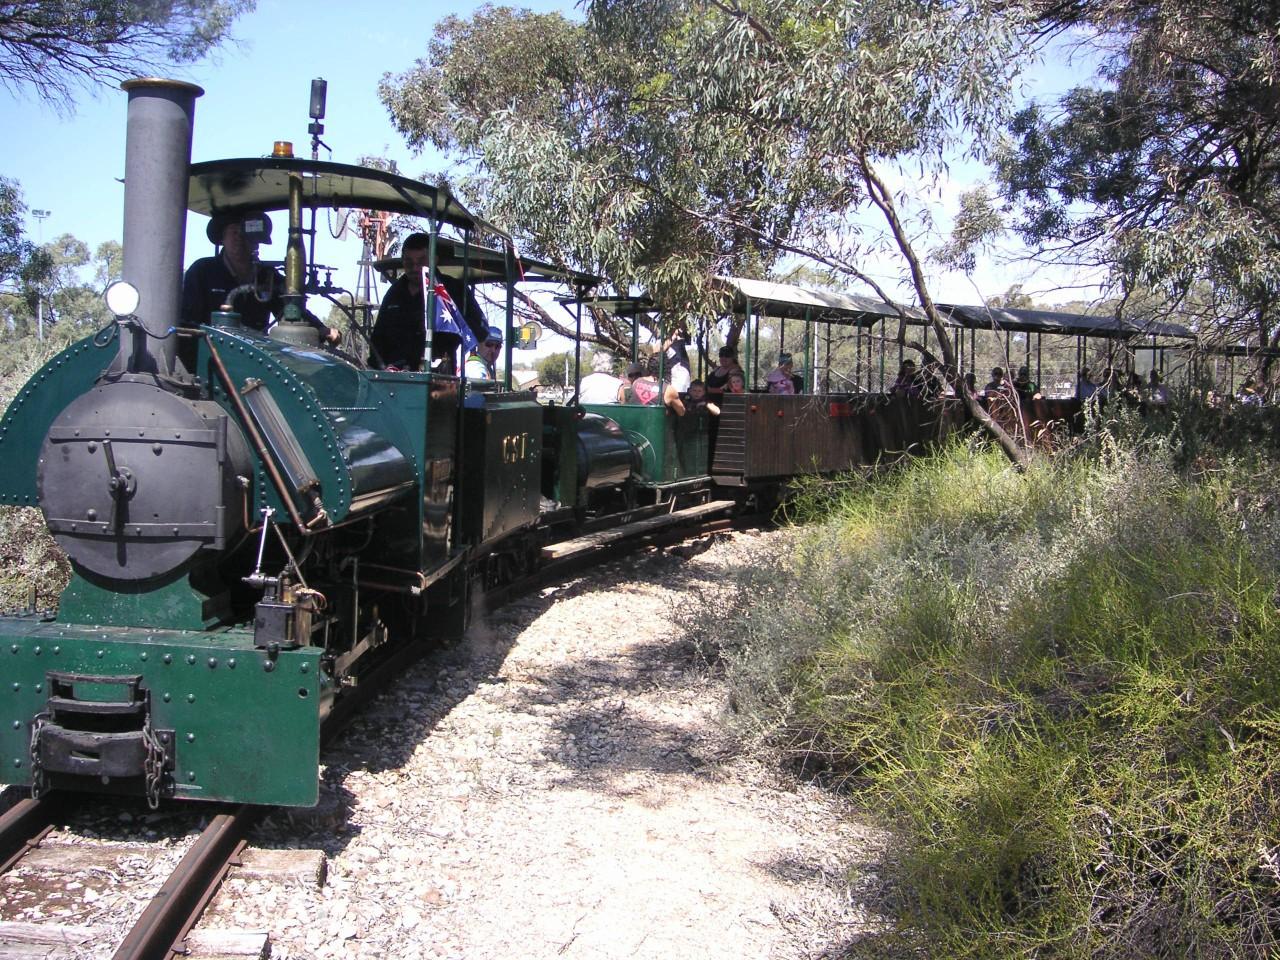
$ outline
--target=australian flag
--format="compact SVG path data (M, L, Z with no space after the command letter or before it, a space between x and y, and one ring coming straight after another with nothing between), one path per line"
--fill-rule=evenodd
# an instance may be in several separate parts
M434 331L455 334L461 338L464 352L470 352L477 348L478 342L473 332L442 283L436 283L434 287L435 299L435 314L433 326Z

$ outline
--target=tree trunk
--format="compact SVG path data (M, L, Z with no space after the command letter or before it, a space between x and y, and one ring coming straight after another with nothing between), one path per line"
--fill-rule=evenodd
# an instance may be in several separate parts
M1016 468L1024 471L1030 460L1030 451L1004 430L968 391L958 370L954 345L928 289L919 260L898 216L891 194L863 152L859 157L860 168L871 200L882 211L899 249L908 263L915 289L925 316L938 340L947 379L970 413L993 438ZM900 328L900 338L904 337L904 330ZM915 345L924 354L923 346Z

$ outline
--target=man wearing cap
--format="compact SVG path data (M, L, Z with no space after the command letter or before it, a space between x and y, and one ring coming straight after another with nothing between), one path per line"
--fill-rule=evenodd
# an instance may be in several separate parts
M270 242L271 222L265 213L258 212L216 213L207 224L206 233L212 243L221 248L214 256L200 259L191 264L184 277L182 297L182 326L195 327L208 323L211 313L229 304L240 315L242 324L263 333L283 311L284 278L278 271L257 261L257 250L259 243ZM329 327L309 312L304 313L306 321L316 328L325 342L334 343L341 337L339 331Z
M467 356L464 366L464 374L468 379L483 380L496 380L496 361L503 345L503 333L498 327L490 326L486 338Z

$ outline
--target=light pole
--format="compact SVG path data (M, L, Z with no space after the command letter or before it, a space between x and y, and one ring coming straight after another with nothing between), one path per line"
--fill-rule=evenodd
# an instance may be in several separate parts
M42 277L37 282L37 341L43 341L43 302ZM51 211L44 209L32 209L31 214L37 221L37 230L38 244L41 248L43 244L43 222L50 216Z

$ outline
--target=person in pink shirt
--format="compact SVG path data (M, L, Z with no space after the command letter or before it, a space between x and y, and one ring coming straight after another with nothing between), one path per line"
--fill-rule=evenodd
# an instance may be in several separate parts
M772 394L793 395L797 392L793 378L793 359L790 353L783 352L779 356L778 366L766 376L766 380L768 387L768 392Z

